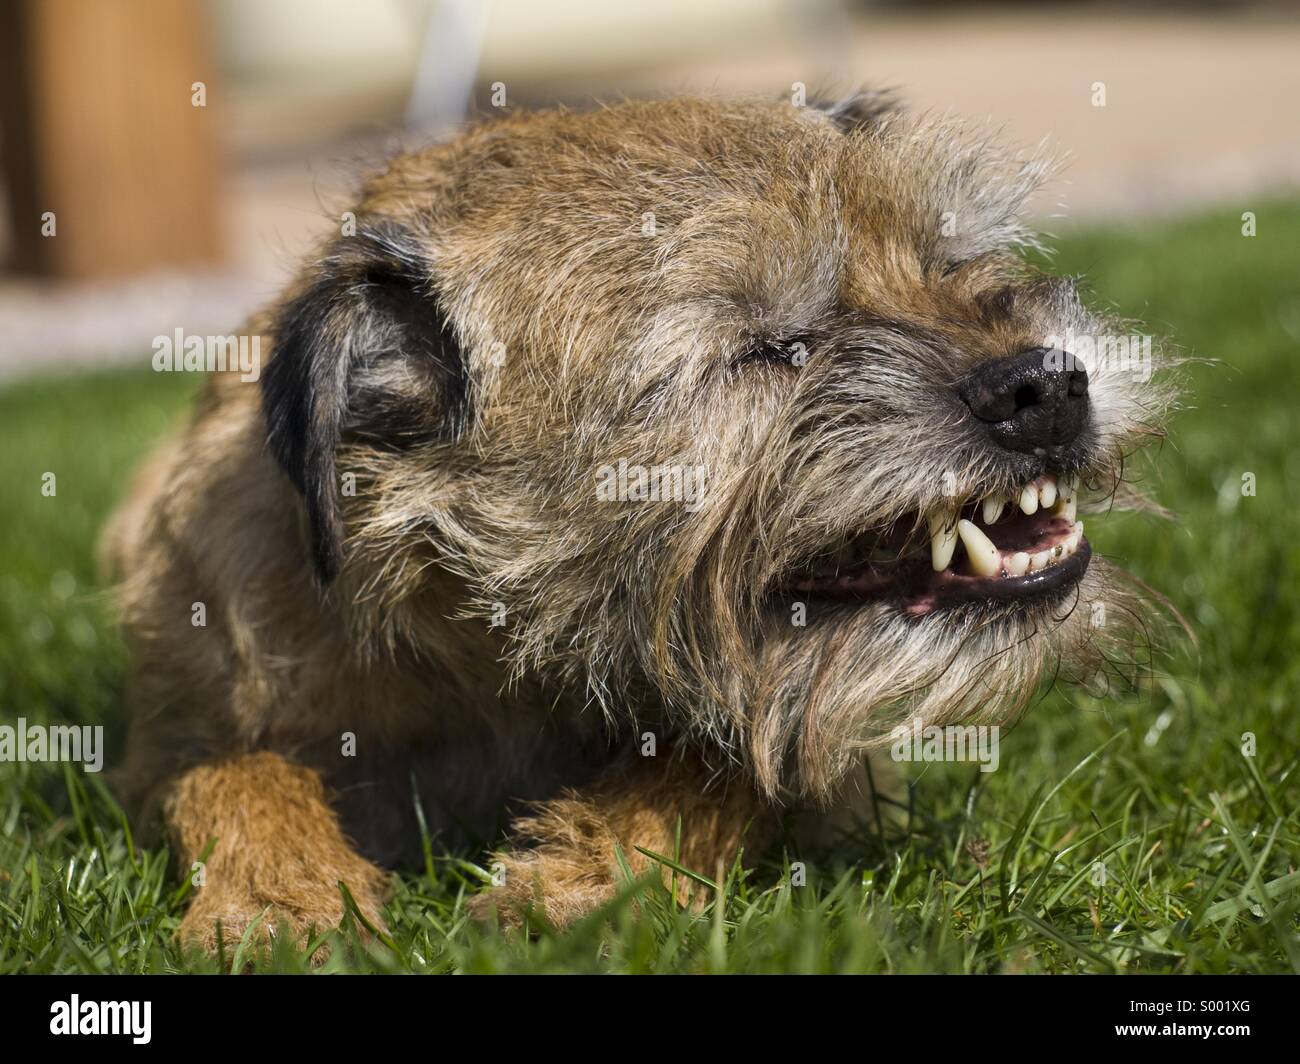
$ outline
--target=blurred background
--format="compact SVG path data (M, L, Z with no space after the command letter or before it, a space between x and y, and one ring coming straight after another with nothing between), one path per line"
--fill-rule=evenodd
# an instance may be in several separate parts
M335 226L358 176L394 148L442 135L503 99L508 108L696 91L789 97L796 82L817 90L846 91L857 85L898 86L911 106L990 120L1023 144L1047 139L1071 161L1034 207L1048 230L1059 232L1079 222L1181 211L1211 204L1238 205L1300 185L1300 15L1294 3L884 3L867 0L574 0L546 4L517 0L2 0L0 43L0 381L36 370L146 358L151 338L181 327L192 333L225 333L274 292L316 236Z

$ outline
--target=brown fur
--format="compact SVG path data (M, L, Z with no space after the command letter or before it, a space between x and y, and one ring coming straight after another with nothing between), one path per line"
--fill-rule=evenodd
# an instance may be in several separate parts
M209 944L218 920L232 933L269 905L298 928L339 918L338 878L378 920L379 872L419 846L415 802L441 843L490 843L508 814L538 802L502 856L507 881L475 904L482 911L533 902L562 924L609 897L617 881L612 845L670 852L680 814L687 863L707 876L732 859L749 824L755 849L781 806L834 803L847 776L899 721L1008 721L1052 670L1085 675L1128 652L1124 628L1089 629L1086 605L1103 600L1117 619L1140 607L1102 558L1066 603L907 617L886 602L816 609L800 629L771 595L782 578L851 535L931 511L948 473L964 496L1015 487L1025 470L978 445L944 402L955 381L985 360L1039 345L1049 332L1106 330L1065 283L1029 272L1014 250L1031 239L1016 216L1043 163L1006 154L956 125L909 118L867 97L839 109L686 100L506 117L393 163L362 190L355 231L323 246L282 300L248 325L274 342L260 387L215 375L186 433L166 448L108 533L133 657L131 747L118 784L142 818L161 812L185 862L218 840L185 934ZM1093 381L1094 434L1075 466L1101 499L1121 485L1124 456L1157 433L1168 392L1099 373ZM707 507L597 501L595 471L619 460L707 467ZM801 369L761 355L798 342L811 350ZM659 737L659 757L638 755L646 731ZM206 627L190 623L195 602L206 607ZM938 231L951 210L957 233Z
M218 924L232 948L246 930L252 917L259 916L267 934L282 926L303 934L337 925L343 916L343 897L336 884L346 882L361 913L375 926L383 927L381 910L386 874L356 854L343 837L318 775L266 751L192 768L177 780L166 799L165 814L172 827L182 869L192 869L204 858L210 841L218 843L203 864L203 882L184 920L188 937L211 951L216 949Z
M612 768L581 791L570 791L541 805L536 813L512 823L513 848L495 855L494 871L503 880L498 888L476 896L470 907L480 917L494 911L508 920L534 909L555 925L565 926L610 899L627 878L619 857L635 877L657 871L665 879L664 867L643 850L670 859L711 879L716 876L719 864L742 852L742 842L757 850L772 837L776 826L772 811L757 801L751 787L741 780L729 785L710 785L709 773L695 762L676 760L662 767L646 759L639 763ZM678 902L685 904L707 900L706 893L689 877L679 876L676 885Z

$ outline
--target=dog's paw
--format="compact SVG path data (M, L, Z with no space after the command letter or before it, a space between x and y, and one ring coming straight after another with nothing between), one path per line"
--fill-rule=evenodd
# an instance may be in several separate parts
M584 849L549 846L539 849L498 853L491 862L496 885L471 898L468 906L470 914L477 920L489 922L494 914L503 926L519 927L528 914L537 914L554 927L561 928L572 924L612 899L616 892L615 871L612 862L599 859Z
M254 953L269 949L278 934L289 933L299 949L305 948L313 938L343 922L345 911L341 895L332 900L327 894L299 900L293 904L266 901L252 896L241 896L201 890L180 923L179 936L183 945L215 955L223 951L229 959L251 927L250 945ZM378 932L387 933L378 897L354 895L358 910ZM329 958L329 948L322 943L313 953L310 960L318 966ZM359 928L362 938L370 937L364 925Z

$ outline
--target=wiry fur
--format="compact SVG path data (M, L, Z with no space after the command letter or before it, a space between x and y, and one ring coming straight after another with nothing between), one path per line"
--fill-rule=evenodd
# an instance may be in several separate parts
M810 608L807 627L795 627L774 588L804 563L855 534L935 509L947 475L961 499L1014 488L1037 471L973 432L952 387L981 362L1043 345L1048 336L1118 331L1082 305L1071 282L1037 275L1016 252L1031 240L1018 212L1045 169L1042 158L1012 156L953 122L907 117L874 96L837 109L692 99L500 118L392 165L363 189L356 233L327 247L278 306L252 324L276 341L261 394L233 378L215 378L191 429L115 526L127 627L136 653L132 753L121 781L136 804L156 806L209 763L262 749L320 772L360 852L389 864L415 841L414 800L440 838L490 839L508 802L557 798L525 823L537 846L509 851L503 901L538 896L551 916L566 920L609 894L615 879L611 844L661 846L677 815L705 874L780 803L832 802L842 779L897 721L999 723L1016 717L1042 677L1122 659L1132 632L1115 621L1144 608L1100 557L1066 601L910 616L890 603ZM1096 494L1120 498L1124 457L1159 433L1169 390L1104 368L1091 376L1092 427L1071 462ZM707 468L706 506L599 502L595 471L619 461ZM172 821L188 856L206 831L236 846L217 802ZM244 878L217 884L226 910L268 903ZM635 745L647 729L666 741L662 757L641 762ZM1102 600L1114 621L1092 628L1089 603ZM192 602L207 603L208 628L188 624ZM357 734L358 757L339 757L341 733ZM356 474L355 496L336 490L342 473ZM802 366L779 357L803 344Z

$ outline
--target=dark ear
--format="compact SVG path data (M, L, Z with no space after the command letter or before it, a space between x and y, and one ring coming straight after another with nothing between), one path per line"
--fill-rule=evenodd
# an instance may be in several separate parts
M310 285L281 308L273 324L273 354L262 376L262 403L269 447L304 499L310 523L313 560L322 585L332 579L341 567L343 532L336 453L341 441L353 438L375 446L399 449L425 439L457 434L465 411L466 375L457 343L430 289L429 271L416 241L394 224L359 225L356 236L342 238L316 268Z
M889 115L902 111L902 105L893 89L872 90L861 89L851 95L837 99L818 97L810 102L810 106L827 114L839 129L846 133L879 126Z

